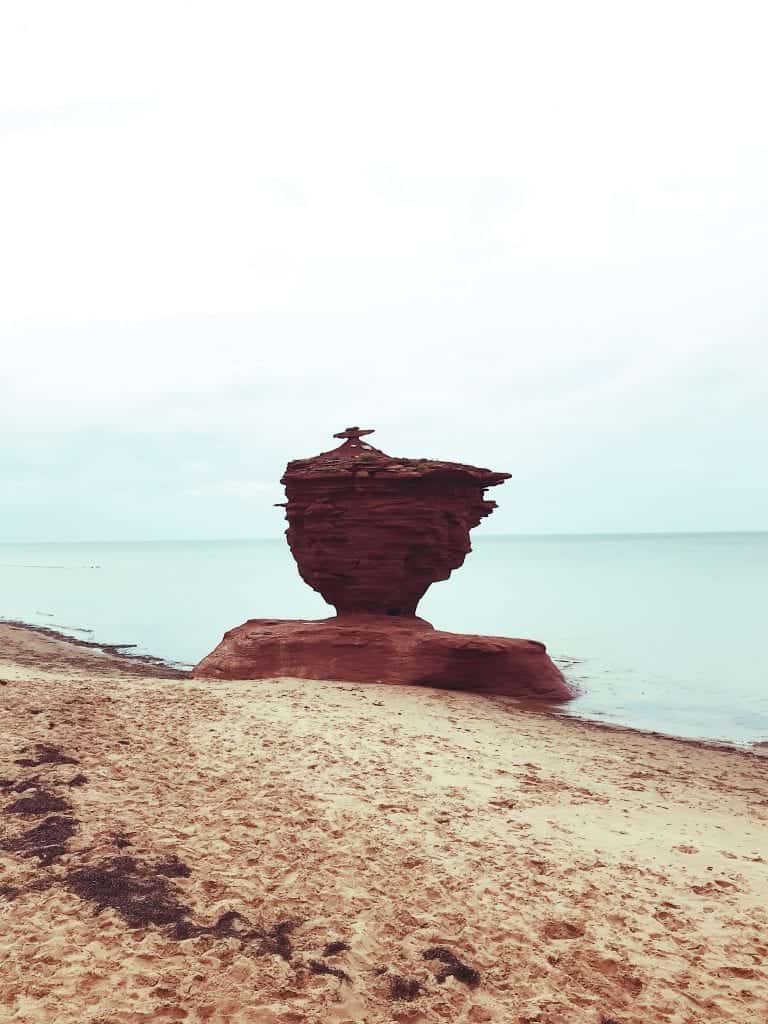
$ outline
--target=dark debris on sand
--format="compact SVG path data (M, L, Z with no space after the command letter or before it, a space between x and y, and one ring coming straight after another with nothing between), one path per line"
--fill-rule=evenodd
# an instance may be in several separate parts
M78 760L65 754L57 746L50 744L37 744L35 747L35 758L20 758L15 760L15 763L23 767L38 767L45 764L79 764Z
M24 893L62 885L64 889L83 900L95 904L96 914L111 908L133 929L151 925L169 927L169 937L180 941L205 936L221 939L234 938L258 956L276 955L289 962L295 954L290 936L299 922L292 919L279 921L270 927L255 925L237 911L226 911L211 926L190 921L191 909L174 879L190 877L192 869L177 855L170 852L152 863L122 854L90 864L71 866L61 878L48 876L21 889L8 885L0 885L0 900L11 902ZM0 840L0 850L37 858L41 867L48 867L68 852L67 842L78 832L78 822L72 815L53 815L19 835ZM7 812L20 815L45 815L58 811L71 811L69 800L45 789L40 774L25 780L0 779L0 791L23 795L5 807ZM55 745L41 743L34 746L34 756L15 759L15 763L25 768L80 763ZM341 982L351 982L348 972L319 960L310 960L308 964L296 962L295 968L335 977ZM337 940L324 944L323 957L339 955L350 948L347 942ZM110 838L119 851L131 846L131 838L117 830ZM77 773L64 785L75 787L86 785L89 780L83 773ZM402 989L405 994L413 990L406 983Z
M444 982L448 977L452 976L463 983L473 987L479 984L481 976L479 972L457 958L453 952L444 947L431 947L423 952L424 959L441 961L445 966L437 973L436 980L440 983Z
M422 984L416 979L395 974L390 977L389 981L391 998L395 1000L411 1001L417 998L424 990Z
M6 812L24 816L34 816L48 814L55 812L67 812L72 810L70 803L65 799L47 791L41 789L35 791L31 796L21 797L6 807Z
M189 877L191 874L191 869L177 855L173 854L156 864L155 869L156 873L168 877ZM117 845L130 845L130 841L123 837L117 837L115 841Z
M242 915L236 911L227 911L211 926L198 925L190 921L182 920L177 923L172 934L172 938L183 940L207 935L219 938L237 938L242 944L258 942L257 955L274 954L289 962L293 957L293 948L289 936L298 923L292 920L285 920L268 929L253 925Z
M289 919L277 923L270 929L264 931L262 941L261 952L279 955L287 961L293 957L293 948L289 936L296 926L298 922Z
M21 888L9 885L0 885L0 897L4 898L6 901L11 902L20 897L29 893L48 891L52 887L54 883L51 878L44 878L29 883Z
M206 935L223 938L230 937L236 937L242 941L246 941L253 936L254 931L247 920L238 911L227 911L212 925L199 925L189 921L178 921L171 936L180 941Z
M107 908L116 910L131 927L139 927L151 924L162 925L177 923L190 913L190 908L179 899L180 893L163 877L157 877L151 867L141 864L131 857L115 857L94 865L70 870L65 879L65 887L79 897L97 904L96 914Z
M41 784L40 776L36 775L26 780L6 779L0 779L0 790L16 793L22 793L31 789L39 788Z
M330 975L335 977L344 982L351 982L350 976L342 969L333 967L320 960L309 960L308 965L309 969L312 973L320 975Z
M17 836L0 841L0 848L9 852L17 852L25 856L36 856L43 867L53 863L67 851L66 844L77 831L77 820L68 816L52 816L33 828Z
M325 957L337 955L350 949L349 944L343 941L333 941L326 944L323 949L323 956Z

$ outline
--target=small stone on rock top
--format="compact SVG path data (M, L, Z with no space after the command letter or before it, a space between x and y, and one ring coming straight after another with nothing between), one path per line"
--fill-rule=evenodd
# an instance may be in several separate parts
M333 436L340 439L357 440L363 436L368 435L374 432L374 429L362 429L356 426L348 427L343 431L334 434Z

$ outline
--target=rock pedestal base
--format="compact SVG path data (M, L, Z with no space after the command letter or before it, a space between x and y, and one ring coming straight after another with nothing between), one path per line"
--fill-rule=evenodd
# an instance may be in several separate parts
M347 615L321 620L293 620L253 619L227 632L218 647L194 668L194 678L258 679L282 677L426 686L531 699L562 701L574 697L574 691L548 656L544 644L532 640L457 634L438 631L421 618L368 615Z

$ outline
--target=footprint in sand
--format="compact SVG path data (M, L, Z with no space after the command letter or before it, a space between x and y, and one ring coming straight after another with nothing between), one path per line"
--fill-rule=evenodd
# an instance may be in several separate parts
M583 937L585 933L585 928L581 923L562 920L554 920L549 922L545 925L542 933L545 938L551 940L571 940Z

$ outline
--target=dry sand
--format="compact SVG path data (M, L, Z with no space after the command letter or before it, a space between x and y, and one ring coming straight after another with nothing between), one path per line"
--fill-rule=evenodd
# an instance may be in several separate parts
M12 627L0 625L0 807L0 1021L93 1024L179 1021L352 1024L486 1021L573 1024L768 1021L767 761L749 754L552 717L506 701L423 689L283 680L241 683L157 678L150 667ZM132 926L119 912L90 900L88 885L107 864L126 896L213 930L176 939L173 924ZM11 813L7 807L36 793L22 785L38 776L37 787L72 806L48 816L74 820L60 850L25 852L23 835L48 818ZM39 761L40 743L55 746L78 763L19 765L18 760ZM422 954L440 946L480 974L479 984L461 967ZM323 951L333 941L349 944L337 954Z

